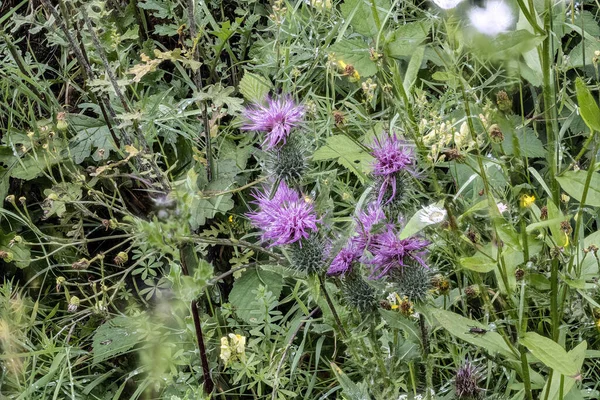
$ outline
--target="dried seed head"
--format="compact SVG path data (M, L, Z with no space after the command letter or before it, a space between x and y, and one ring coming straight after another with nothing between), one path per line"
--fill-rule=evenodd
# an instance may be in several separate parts
M499 110L506 113L511 111L512 109L513 102L512 101L509 97L506 91L502 90L497 93L496 97L496 101Z
M560 225L560 229L567 235L570 235L572 232L573 231L569 221L567 219L566 221L562 221Z
M504 136L498 124L492 124L494 125L490 126L489 131L490 139L495 143L500 143L504 141Z
M83 258L73 263L72 264L72 268L76 270L84 270L88 268L90 264L89 260L85 259L87 258Z
M119 266L121 266L128 261L128 254L125 252L119 252L115 258L114 259L114 263Z
M478 285L470 285L465 288L464 292L467 297L473 299L479 297L480 293L480 290Z
M542 220L547 220L548 216L548 208L545 206L544 206L539 210L541 211L540 218Z
M78 308L80 304L80 299L76 296L72 296L69 301L68 307L68 311L71 312L75 312Z
M436 274L436 275L432 277L431 282L433 286L439 294L440 294L444 295L448 293L450 289L450 283L448 279L441 274Z
M340 126L344 124L345 120L344 113L338 110L334 110L333 112L334 122L336 126Z
M521 268L517 268L515 271L515 277L517 281L521 281L524 277L525 275L525 271L522 269Z

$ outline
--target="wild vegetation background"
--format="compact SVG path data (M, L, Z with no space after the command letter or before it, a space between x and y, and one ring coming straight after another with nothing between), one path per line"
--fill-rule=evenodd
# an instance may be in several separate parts
M600 26L598 1L510 0L309 0L305 1L209 0L5 0L0 2L0 199L5 199L0 212L0 398L5 399L379 399L600 399L600 293L598 289L600 180L598 168Z

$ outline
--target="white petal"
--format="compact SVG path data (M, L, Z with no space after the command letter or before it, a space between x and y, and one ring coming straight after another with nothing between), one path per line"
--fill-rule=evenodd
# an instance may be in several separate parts
M464 0L432 0L436 5L445 10L455 8L458 4L462 2Z
M476 7L469 11L468 16L472 26L480 32L489 36L495 36L500 33L507 31L514 21L514 16L510 7L503 2L498 0L494 0L486 3L484 8Z

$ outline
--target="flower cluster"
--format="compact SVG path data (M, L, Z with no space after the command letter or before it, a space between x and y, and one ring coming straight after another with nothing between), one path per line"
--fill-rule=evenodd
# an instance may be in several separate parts
M288 245L309 237L311 231L317 231L317 222L319 222L312 203L305 201L304 197L298 192L289 188L283 181L279 186L274 196L270 198L267 192L258 192L254 194L255 202L258 206L258 211L249 213L248 217L254 225L262 230L262 240L270 243L269 247L280 245Z

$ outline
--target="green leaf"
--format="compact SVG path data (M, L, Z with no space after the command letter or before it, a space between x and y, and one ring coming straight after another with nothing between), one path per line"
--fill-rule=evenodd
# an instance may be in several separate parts
M489 331L484 334L473 334L469 332L470 328L475 327L485 329L489 328L477 321L466 318L458 314L444 310L432 308L431 313L439 323L441 327L445 329L454 336L481 348L492 355L499 354L505 357L516 361L516 356L503 339L501 335L495 332Z
M111 152L116 150L113 139L107 126L103 121L82 115L73 115L68 118L69 125L73 131L78 132L75 136L69 140L70 153L75 163L78 164L82 163L85 159L91 155L94 161L99 161L108 159ZM92 151L96 149L104 151L94 151L92 155Z
M425 46L418 46L414 51L412 55L404 77L403 84L405 91L409 94L412 87L416 80L418 73L422 66L425 52Z
M396 57L413 56L416 50L427 38L432 25L430 21L424 22L410 22L400 26L395 30L387 44L387 48L388 52L391 57Z
M522 29L520 30L502 33L492 39L486 36L481 35L477 35L474 39L472 44L475 50L481 55L494 60L512 60L517 59L523 54L535 48L542 43L545 37L536 35L526 30Z
M548 367L565 376L575 378L579 373L579 367L571 355L570 357L562 346L550 339L533 332L527 332L520 338L519 343L524 346L539 360Z
M347 0L340 6L340 10L345 20L350 20L349 24L353 27L354 31L363 35L373 37L377 35L381 27L380 25L385 20L387 15L390 11L391 5L389 0Z
M576 93L580 114L587 126L593 131L600 132L600 109L589 89L582 79L578 77L576 80Z
M370 48L364 40L357 38L352 39L346 39L340 42L336 43L330 47L330 52L334 53L335 59L338 61L342 61L354 67L361 77L367 77L375 75L378 69L376 64L371 58Z
M362 183L366 182L366 176L371 170L371 165L374 159L370 154L363 150L360 146L345 135L335 135L327 138L326 144L313 153L313 161L320 161L334 159L340 164L345 167L357 176Z
M594 52L600 48L600 40L593 38L587 37L583 40L572 49L569 54L567 60L567 64L572 68L581 68L585 66L589 66L593 65Z
M99 363L123 353L127 352L133 348L140 340L139 334L136 334L135 329L129 317L119 316L105 323L96 329L93 339L92 347L93 357L93 364Z
M580 170L578 171L568 171L557 177L556 178L563 190L572 197L581 202L587 176L587 171ZM600 207L600 176L595 171L592 176L585 201L586 205Z
M257 289L261 285L265 287L272 293L274 297L278 299L281 293L283 286L283 278L280 274L270 271L263 270L258 268L253 268L246 271L239 279L234 282L233 287L229 295L229 301L235 309L236 315L246 322L249 322L254 310L258 310L261 306L256 303L256 295L253 291Z
M246 71L243 77L240 81L239 86L239 90L240 92L246 100L255 103L260 103L264 101L271 88L271 83L265 78L257 74Z
M370 400L371 398L365 385L358 385L351 380L335 363L331 362L330 365L335 374L338 381L343 390L344 399L351 400Z

